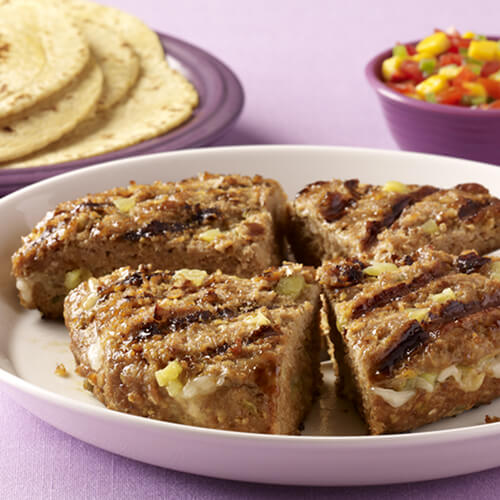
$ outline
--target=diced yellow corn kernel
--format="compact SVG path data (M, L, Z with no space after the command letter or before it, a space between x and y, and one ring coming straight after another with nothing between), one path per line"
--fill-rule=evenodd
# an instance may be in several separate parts
M386 192L394 192L402 194L406 194L410 192L410 190L407 185L404 184L398 181L389 181L383 186L382 190Z
M421 53L417 53L411 56L410 59L418 62L424 59L433 59L434 57L434 55L426 52L419 52Z
M500 70L490 75L489 78L496 81L500 82ZM499 57L500 59L500 56Z
M498 50L498 45L496 41L488 40L472 40L469 46L467 55L472 58L487 61L492 61L497 58Z
M393 75L397 72L403 60L402 58L393 56L384 60L382 64L382 75L385 80L390 80Z
M422 96L425 96L429 94L435 94L443 90L448 86L448 82L445 76L440 74L436 74L431 76L424 80L416 86L416 92Z
M211 242L218 238L221 234L221 232L219 228L213 228L215 229L211 229L204 231L205 232L199 234L199 238L202 240L207 242Z
M175 272L175 278L183 277L183 279L191 281L195 286L200 286L208 275L206 271L194 269L181 269Z
M173 360L168 363L166 367L155 372L155 377L159 386L164 388L170 382L176 380L182 372L182 366L177 360Z
M448 79L452 79L456 77L461 72L463 68L457 65L453 64L449 64L449 65L444 66L439 69L438 74L443 75Z
M424 223L421 227L424 232L428 234L434 234L439 231L439 227L434 219L430 219Z
M443 32L437 32L420 41L417 45L416 49L419 54L424 52L433 56L440 54L448 50L451 44L449 39L447 35Z
M468 94L474 96L482 96L486 97L487 93L483 85L479 83L475 82L467 82L467 81L462 83L463 87L466 89Z
M257 312L250 315L245 318L244 318L243 322L253 328L258 328L262 326L266 326L271 324L271 322L261 311L257 311Z
M119 211L126 213L130 211L135 205L135 199L132 197L118 197L113 200L113 204L117 207Z
M398 270L398 268L395 264L391 263L375 263L363 269L363 273L369 276L378 276L385 273L389 272L393 272Z
M474 39L476 36L476 34L472 32L468 31L462 35L462 38L467 39Z
M287 276L281 278L278 283L276 287L276 292L281 295L285 295L291 297L289 298L295 299L299 296L304 288L305 284L305 278L301 275L293 275Z
M440 303L444 303L456 299L456 295L454 291L450 288L446 288L441 292L440 293L431 295L430 297L433 302Z
M83 268L79 268L71 271L66 272L65 276L64 285L67 290L71 290L77 286L84 281L90 278L92 275L89 270Z
M409 318L417 321L420 322L424 321L427 317L429 312L429 308L411 308L406 310Z

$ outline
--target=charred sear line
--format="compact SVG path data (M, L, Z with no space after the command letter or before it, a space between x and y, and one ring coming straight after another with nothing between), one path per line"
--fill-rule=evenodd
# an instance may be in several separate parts
M395 346L387 353L379 363L375 373L378 375L390 375L399 364L399 363L408 358L420 347L424 345L431 339L437 338L443 326L449 323L460 320L470 315L492 308L500 307L500 289L497 292L484 298L480 301L475 301L468 303L463 303L453 300L443 304L438 314L431 314L429 320L421 324L414 320L410 325L401 335Z
M353 197L359 197L361 193L358 193L357 189L359 185L359 180L357 179L349 179L344 182L344 185L349 191Z
M255 304L244 304L236 309L226 308L217 308L213 310L199 309L190 309L182 311L178 309L174 311L166 311L157 306L155 310L154 322L147 323L147 325L156 324L155 332L151 334L167 335L174 332L187 328L190 324L197 323L207 323L219 319L230 319L246 313L253 311L261 307ZM139 328L138 332L142 332L145 327L144 325ZM147 338L143 335L141 339Z
M320 203L319 210L325 221L330 223L341 218L345 213L346 209L356 202L355 198L346 196L338 192L330 192L330 191L325 194Z
M409 357L416 349L427 341L430 336L428 332L422 328L419 322L413 320L409 327L402 333L398 342L384 357L379 363L376 372L377 375L390 375L399 362Z
M491 261L489 258L480 256L477 252L473 251L465 254L458 256L456 260L456 264L457 268L460 273L470 274L479 270L483 266Z
M481 210L489 205L490 201L488 200L481 202L476 201L471 199L467 199L464 204L462 204L458 210L458 217L461 219L466 219L471 218L477 215Z
M477 183L462 183L464 184L459 184L455 186L455 189L465 192L473 194L489 194L489 193L488 189L481 185Z
M134 242L138 241L142 238L148 238L169 233L181 232L189 228L200 226L208 222L216 220L222 215L217 208L201 208L199 204L192 206L186 203L184 206L184 221L165 221L153 220L143 227L135 230L124 233L120 238Z
M402 195L396 198L396 200L389 209L389 210L381 219L368 221L366 225L366 234L361 243L363 250L367 249L376 242L378 234L385 229L390 227L401 215L406 208L415 204L421 201L426 197L438 191L438 188L430 186L423 186L408 195Z
M203 351L202 357L209 358L224 354L229 351L231 353L237 356L242 355L242 346L248 346L263 339L277 338L281 335L281 331L277 327L273 327L268 325L264 325L255 330L249 335L239 341L230 344L226 342L215 347L211 347Z
M438 266L433 269L431 269L425 273L418 276L408 283L403 282L391 287L385 289L373 296L366 299L353 308L351 315L352 319L356 319L365 314L377 308L382 307L395 300L398 300L411 293L421 288L426 285L431 281L446 273L448 268L442 266Z
M365 264L358 260L354 260L351 262L346 262L333 266L328 269L328 273L330 277L329 285L336 287L348 287L359 283L364 279L363 270L366 266Z

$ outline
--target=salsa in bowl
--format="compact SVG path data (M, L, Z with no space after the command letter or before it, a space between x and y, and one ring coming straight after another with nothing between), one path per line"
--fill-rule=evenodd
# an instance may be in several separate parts
M442 31L436 30L433 34L416 43L398 44L394 46L391 56L383 60L381 68L383 79L390 88L409 97L434 103L453 105L484 109L500 109L500 42L468 31L462 35L457 30Z
M469 56L470 46L478 48L476 42L488 41L498 45L498 38L490 36L484 39L476 35L465 33L470 39L462 35L439 32L444 33L451 44L431 55L432 50L417 51L417 47L424 39L416 42L402 43L373 57L366 66L365 73L369 83L376 93L391 133L400 148L406 150L460 157L500 165L500 109L496 103L499 99L494 92L484 95L479 85L486 91L484 80L495 82L497 71L490 72L496 67L496 59L484 60ZM440 68L450 72L450 65L456 72L456 76L438 76L444 83L442 88L433 87L431 77L438 75ZM392 57L400 60L387 63ZM384 74L391 77L386 80ZM493 88L497 86L486 83ZM458 91L453 87L460 87Z

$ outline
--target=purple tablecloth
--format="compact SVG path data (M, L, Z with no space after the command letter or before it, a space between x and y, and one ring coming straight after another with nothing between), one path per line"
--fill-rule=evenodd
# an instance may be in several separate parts
M183 0L175 2L156 0L108 0L104 2L137 15L152 27L200 46L226 62L240 78L246 92L246 106L240 119L218 145L285 143L344 145L383 148L396 148L385 125L377 102L363 75L364 65L373 54L399 40L414 39L431 32L434 27L447 27L452 23L460 29L490 34L499 33L498 2L491 0L475 3L453 0L421 0L415 4L393 0L380 2L324 0L311 2L294 0L237 2L229 0ZM355 499L436 498L498 498L500 490L500 469L453 478L405 485L347 488L307 488L261 485L218 480L165 470L120 457L86 444L58 431L31 415L0 391L0 499L155 498L325 498L330 497ZM280 466L286 467L286 457Z

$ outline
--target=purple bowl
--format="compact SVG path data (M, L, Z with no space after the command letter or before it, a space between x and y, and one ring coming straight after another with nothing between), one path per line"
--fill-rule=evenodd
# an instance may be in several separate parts
M382 80L381 67L383 60L391 56L393 51L387 50L373 58L367 65L365 71L367 79L376 92L379 99L390 130L399 147L404 150L453 156L500 165L500 110L473 109L426 102L405 96L387 86Z

